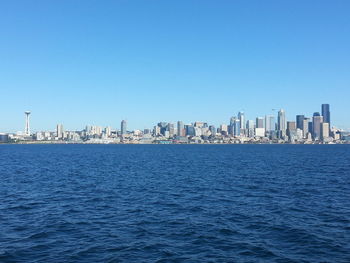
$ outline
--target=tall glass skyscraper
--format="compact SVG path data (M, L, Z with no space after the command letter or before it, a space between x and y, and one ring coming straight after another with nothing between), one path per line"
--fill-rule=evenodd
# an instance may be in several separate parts
M286 133L286 115L284 110L283 109L280 109L279 113L278 111L278 134L279 138L281 138L285 137Z
M330 123L330 105L328 104L322 104L322 107L321 105L322 110L323 122L331 124Z
M121 125L121 134L123 135L127 133L127 121L126 120L122 120Z
M238 118L240 122L240 129L245 129L244 124L245 126L245 116L244 112L239 112L238 114Z
M267 132L270 132L275 130L275 117L271 115L266 115L265 118L265 128Z
M296 128L299 129L303 130L305 116L303 115L297 115L296 118Z

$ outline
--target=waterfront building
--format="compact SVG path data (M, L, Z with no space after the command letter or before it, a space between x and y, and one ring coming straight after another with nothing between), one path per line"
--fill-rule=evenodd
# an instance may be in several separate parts
M258 137L264 137L265 135L265 128L255 128L255 136Z
M0 133L0 141L1 143L5 143L9 141L9 135L4 133Z
M36 132L35 137L35 138L37 141L41 141L45 139L44 138L43 132Z

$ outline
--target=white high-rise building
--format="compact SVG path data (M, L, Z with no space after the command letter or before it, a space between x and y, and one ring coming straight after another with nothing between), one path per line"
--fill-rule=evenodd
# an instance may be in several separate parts
M286 115L284 110L283 109L279 109L281 110L278 113L278 128L279 138L285 138L286 134Z
M62 124L57 124L56 130L56 134L59 139L62 139L64 136L64 128Z
M241 131L243 129L245 129L245 116L244 112L239 112L238 114L238 118L240 122L240 127Z

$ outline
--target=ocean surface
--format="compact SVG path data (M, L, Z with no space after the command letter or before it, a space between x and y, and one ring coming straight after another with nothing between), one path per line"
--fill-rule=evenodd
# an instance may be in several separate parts
M210 262L350 262L350 145L0 145L0 262Z

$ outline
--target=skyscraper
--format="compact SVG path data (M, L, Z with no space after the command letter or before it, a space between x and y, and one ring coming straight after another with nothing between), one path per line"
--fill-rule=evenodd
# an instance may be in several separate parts
M169 131L169 135L170 137L174 136L175 130L174 124L172 123L168 123L167 128L168 133Z
M61 139L64 137L64 128L62 124L57 124L56 131L57 136L60 140Z
M241 130L245 129L245 116L244 112L241 112L241 110L238 114L238 119L240 122L240 128Z
M296 118L296 128L302 130L303 130L304 121L305 117L304 115L297 115Z
M234 134L235 126L234 128L237 118L233 116L230 118L230 122L228 128L228 134L232 136L236 135Z
M127 134L127 121L126 120L122 120L121 125L121 135L123 135Z
M283 138L286 134L286 115L284 110L283 109L279 109L281 110L278 113L278 128L279 138Z
M328 123L329 123L329 128L330 126L330 105L328 104L322 104L322 107L321 105L322 110L323 122Z
M321 116L319 112L315 112L313 115L313 125L312 123L313 129L313 136L314 140L320 140L321 138L321 124L323 121L323 116Z
M296 127L296 122L292 121L288 121L287 124L287 135L290 137L295 133L297 128Z
M266 132L270 132L275 130L275 117L271 115L266 115L265 118L265 126Z
M241 126L240 121L239 119L235 119L234 126L233 125L234 132L234 136L240 136L241 134Z
M184 125L182 121L178 121L177 124L177 136L185 136L185 134Z
M255 124L253 120L248 120L246 123L246 129L248 137L254 137L255 135Z
M321 138L323 142L325 140L328 139L329 135L329 123L327 123L323 122L322 124L321 122Z
M303 123L303 130L302 128L303 132L303 137L306 138L308 133L310 132L309 127L309 123L310 119L308 118L304 118Z

